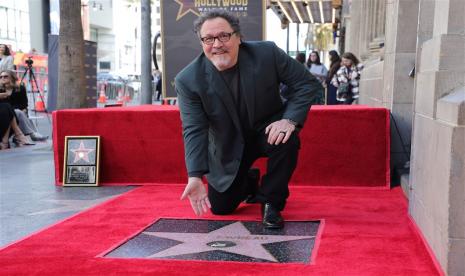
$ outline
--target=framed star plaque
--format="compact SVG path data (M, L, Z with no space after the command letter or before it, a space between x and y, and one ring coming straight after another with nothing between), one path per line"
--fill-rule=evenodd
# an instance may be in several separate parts
M100 136L66 136L65 139L64 165L63 182L63 186L98 186L99 165L100 147Z

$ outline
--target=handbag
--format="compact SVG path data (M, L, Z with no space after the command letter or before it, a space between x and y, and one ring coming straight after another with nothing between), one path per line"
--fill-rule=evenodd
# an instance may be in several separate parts
M342 83L340 83L338 89L338 94L341 95L347 95L347 96L351 94L351 90L350 83L346 82Z

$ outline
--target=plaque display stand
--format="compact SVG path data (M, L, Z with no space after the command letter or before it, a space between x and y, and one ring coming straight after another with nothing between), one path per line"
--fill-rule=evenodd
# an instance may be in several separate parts
M64 161L63 186L98 186L98 185L100 150L100 136L65 136L65 150Z

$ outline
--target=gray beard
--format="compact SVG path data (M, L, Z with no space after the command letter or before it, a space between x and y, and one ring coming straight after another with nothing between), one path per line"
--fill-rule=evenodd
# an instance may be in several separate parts
M215 58L211 60L211 61L218 71L222 71L230 68L234 66L236 64L231 64L231 58L229 57L215 57Z

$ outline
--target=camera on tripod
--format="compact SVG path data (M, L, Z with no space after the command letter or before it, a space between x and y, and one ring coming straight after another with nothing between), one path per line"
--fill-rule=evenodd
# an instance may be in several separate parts
M25 68L24 72L20 80L20 84L25 86L31 91L27 91L27 92L32 93L32 97L34 105L36 108L35 111L45 111L47 114L48 112L44 106L39 109L36 105L36 95L35 97L36 92L37 94L40 99L37 103L42 102L42 104L45 102L43 96L44 95L40 92L40 88L35 77L34 71L33 65L32 67L33 61L32 56L29 56L24 62L28 65ZM29 85L24 85L23 81L27 75L26 81L29 82Z
M27 67L31 67L34 61L33 62L32 56L29 56L25 61L25 63L29 66Z

